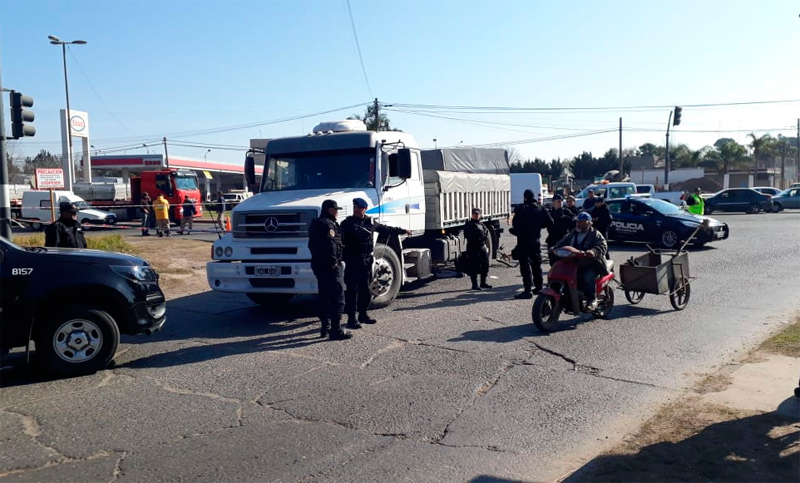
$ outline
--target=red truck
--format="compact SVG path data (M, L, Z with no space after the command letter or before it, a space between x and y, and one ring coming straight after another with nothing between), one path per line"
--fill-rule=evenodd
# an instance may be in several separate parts
M126 199L117 199L116 192L111 183L75 183L73 191L96 207L116 214L120 221L128 221L140 218L139 207L141 203L141 194L146 191L154 201L161 193L170 202L170 219L174 222L179 222L182 217L181 206L186 196L195 201L196 217L202 216L202 209L201 196L198 186L197 176L193 171L170 168L151 171L142 171L138 176L132 175L130 179L130 197Z

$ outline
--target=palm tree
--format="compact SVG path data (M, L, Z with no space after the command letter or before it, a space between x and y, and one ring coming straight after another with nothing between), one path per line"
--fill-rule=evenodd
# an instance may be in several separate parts
M718 147L719 157L723 164L723 174L727 174L730 165L733 164L738 163L746 159L746 148L742 145L739 144L733 141L724 144Z
M746 136L751 138L750 146L753 150L754 169L758 170L758 164L759 158L763 158L765 149L771 144L773 137L768 133L758 137L752 132Z

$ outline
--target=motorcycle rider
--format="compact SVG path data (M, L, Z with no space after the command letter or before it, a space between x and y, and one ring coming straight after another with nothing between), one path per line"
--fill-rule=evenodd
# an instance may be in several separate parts
M553 220L553 226L548 229L548 235L545 241L549 249L552 249L554 245L566 236L573 227L573 220L577 213L573 212L567 208L562 206L563 202L563 197L557 193L552 200L552 207L548 210L549 214ZM549 262L551 267L555 261L553 254L549 252Z
M587 311L593 311L597 309L597 303L595 289L595 281L598 275L604 275L608 273L605 262L607 251L607 243L602 234L592 227L591 215L585 212L578 215L576 222L576 228L555 245L552 250L561 248L576 254L590 254L590 257L580 259L578 267L578 288L582 291L587 302Z

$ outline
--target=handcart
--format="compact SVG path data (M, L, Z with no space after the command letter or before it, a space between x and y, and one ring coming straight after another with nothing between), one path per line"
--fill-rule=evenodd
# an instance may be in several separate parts
M664 250L653 250L651 247L649 252L638 257L632 257L627 263L620 265L620 273L621 285L626 298L631 304L636 305L643 299L645 294L669 294L671 304L675 310L683 310L689 303L691 291L688 252L681 250L674 251Z

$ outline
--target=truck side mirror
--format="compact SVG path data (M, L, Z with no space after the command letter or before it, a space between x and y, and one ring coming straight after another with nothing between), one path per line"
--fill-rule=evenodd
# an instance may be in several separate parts
M412 166L412 158L410 149L405 148L398 150L397 155L397 176L402 179L407 179L411 178Z
M244 171L245 169L245 177L248 188L254 194L259 192L259 187L256 181L255 168L255 159L253 155L248 155L245 160Z

